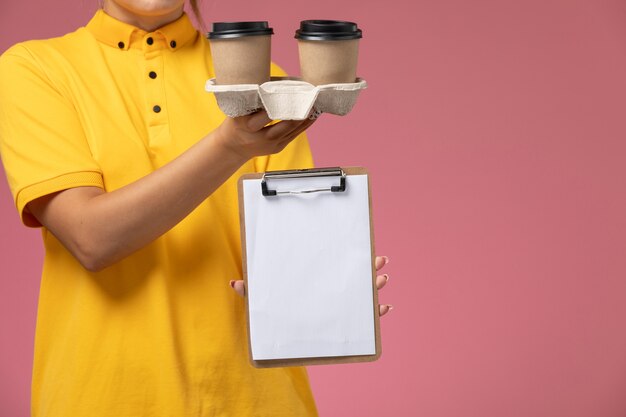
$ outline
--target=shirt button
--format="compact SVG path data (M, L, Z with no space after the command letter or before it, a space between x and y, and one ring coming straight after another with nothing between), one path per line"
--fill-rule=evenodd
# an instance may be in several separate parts
M148 45L152 45L154 42L152 37L148 37L146 41Z
M121 49L123 49L125 46L124 42L120 42L122 41L118 42L118 47Z
M153 108L153 110L155 113L159 113L161 111L161 107L159 105L155 105Z
M149 72L149 76L151 79L155 79L157 77L157 73L153 71L151 71Z
M172 48L176 48L176 44L177 45L175 40L172 40L170 43L170 45Z

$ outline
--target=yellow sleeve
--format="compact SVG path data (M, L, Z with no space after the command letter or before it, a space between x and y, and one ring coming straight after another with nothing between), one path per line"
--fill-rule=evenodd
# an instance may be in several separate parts
M72 103L63 92L63 86L56 82L47 74L45 69L24 45L16 45L0 56L0 154L17 209L24 224L33 227L41 226L36 219L25 210L26 205L36 198L69 188L81 186L97 186L103 188L102 172L92 155L77 113Z
M262 172L279 170L312 168L314 165L309 143L305 132L291 142L284 150L277 154L255 158L255 164L256 172ZM288 75L279 67L272 62L271 73L272 76L283 76Z

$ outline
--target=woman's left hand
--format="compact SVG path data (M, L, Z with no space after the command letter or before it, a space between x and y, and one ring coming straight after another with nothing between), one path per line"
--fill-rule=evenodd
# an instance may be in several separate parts
M231 280L229 284L234 290L238 294L241 296L245 296L245 285L243 280ZM376 277L376 285L379 291L385 286L389 279L389 274L383 274ZM375 267L377 271L380 271L389 261L388 257L384 256L377 256L375 260ZM381 317L386 314L393 309L393 306L388 304L380 304L379 307L379 313Z

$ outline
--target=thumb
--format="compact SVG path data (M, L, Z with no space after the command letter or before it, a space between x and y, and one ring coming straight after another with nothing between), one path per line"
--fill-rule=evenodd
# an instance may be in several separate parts
M255 132L260 130L272 121L268 116L265 110L261 110L252 114L248 116L243 116L248 118L246 122L247 127L250 131Z

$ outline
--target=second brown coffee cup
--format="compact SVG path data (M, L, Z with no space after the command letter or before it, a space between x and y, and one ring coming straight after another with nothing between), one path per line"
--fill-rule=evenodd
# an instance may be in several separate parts
M350 22L330 20L307 20L301 22L300 27L296 32L295 37L298 41L301 75L302 79L314 85L319 85L339 83L353 83L356 79L359 40L362 36L362 31L358 28L356 23Z
M211 52L215 74L217 84L261 84L270 80L271 50L271 35L273 35L273 29L269 27L266 21L256 22L217 22L212 24L212 31L207 35L211 45Z

